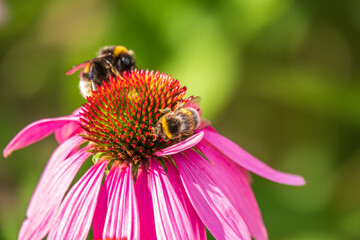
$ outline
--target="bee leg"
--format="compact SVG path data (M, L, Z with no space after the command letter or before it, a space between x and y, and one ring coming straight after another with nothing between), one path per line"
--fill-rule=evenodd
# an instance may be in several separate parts
M89 72L89 78L91 85L91 89L92 91L96 91L97 89L96 85L94 81L94 69L93 64L91 64Z
M117 75L121 75L121 73L117 70L119 69L117 69L113 66L109 60L105 59L104 60L109 67L110 67L113 74Z

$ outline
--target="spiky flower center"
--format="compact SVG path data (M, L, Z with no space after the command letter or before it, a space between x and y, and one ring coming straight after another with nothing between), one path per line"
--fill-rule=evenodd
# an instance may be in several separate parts
M127 161L131 160L136 164L140 161L147 161L156 152L174 143L173 142L155 136L154 130L155 126L163 114L162 110L167 109L174 110L178 104L188 101L184 96L186 92L186 87L181 87L180 83L169 75L161 74L142 70L140 71L126 72L121 76L110 80L109 83L105 83L94 92L91 96L87 98L88 102L83 105L83 112L81 117L82 127L85 131L83 137L91 142L91 150L95 153L102 153L114 160L123 161Z

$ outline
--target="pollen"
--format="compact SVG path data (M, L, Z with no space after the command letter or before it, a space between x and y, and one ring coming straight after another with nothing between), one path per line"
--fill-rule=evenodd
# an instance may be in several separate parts
M104 82L91 96L87 97L87 101L83 106L83 110L81 118L81 124L85 132L82 136L91 142L91 151L95 153L102 153L114 160L122 162L127 161L131 161L136 164L142 161L147 161L151 157L159 150L173 144L171 141L164 141L164 139L158 138L154 135L154 129L163 114L162 110L166 109L175 110L178 105L188 101L184 96L186 92L186 87L182 87L179 82L171 76L157 72L138 70L140 71L126 72L121 76L115 78L111 78L109 82Z

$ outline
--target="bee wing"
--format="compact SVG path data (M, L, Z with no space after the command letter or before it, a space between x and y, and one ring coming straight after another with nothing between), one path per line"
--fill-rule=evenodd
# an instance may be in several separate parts
M66 75L71 75L77 71L83 68L90 62L95 60L100 59L107 56L111 55L113 53L105 53L107 54L103 54L97 57L90 60L88 60L71 68L71 69L66 72Z
M197 96L198 97L191 97L191 99L182 106L180 107L185 108L193 108L197 110L198 112L200 109L200 107L201 97Z
M209 120L202 118L201 118L199 126L195 129L198 130L200 130L205 128L211 125L211 122Z
M73 67L65 73L67 74L65 75L71 75L77 71L85 67L91 60L87 61L78 65L77 65Z

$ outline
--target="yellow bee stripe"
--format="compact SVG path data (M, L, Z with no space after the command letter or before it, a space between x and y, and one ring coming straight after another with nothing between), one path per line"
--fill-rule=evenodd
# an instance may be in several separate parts
M127 49L125 47L121 46L117 46L114 50L113 53L115 57L125 52L127 52Z
M192 117L192 113L188 110L184 108L180 109L181 112L189 117Z
M163 130L165 135L170 139L172 138L172 135L169 130L167 122L164 116L161 120Z

